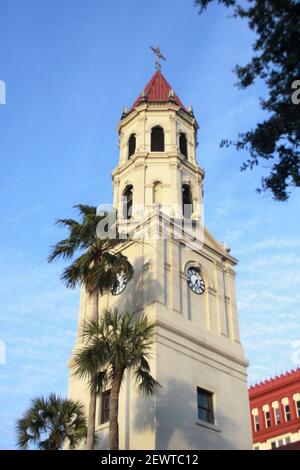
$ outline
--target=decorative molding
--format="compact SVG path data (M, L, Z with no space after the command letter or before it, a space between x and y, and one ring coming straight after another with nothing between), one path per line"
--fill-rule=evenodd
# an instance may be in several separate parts
M209 293L215 296L217 296L217 290L215 288L208 286L207 290L208 290Z
M224 351L224 348L219 347L208 343L207 341L200 339L200 337L194 333L193 334L183 331L183 329L179 327L175 327L171 325L167 322L157 318L156 322L157 326L161 326L165 330L169 331L176 334L178 336L186 339L193 343L217 354L231 361L244 367L248 367L249 363L245 358L241 358L234 354ZM170 341L175 342L168 337L164 337L158 330L157 335ZM211 360L215 362L215 359L210 357ZM186 346L181 344L182 347L186 348ZM232 343L229 339L228 341Z
M296 380L300 380L300 368L298 367L292 370L262 381L256 384L249 387L249 395L254 396L257 394L264 392L268 390L273 390L278 387L291 383Z

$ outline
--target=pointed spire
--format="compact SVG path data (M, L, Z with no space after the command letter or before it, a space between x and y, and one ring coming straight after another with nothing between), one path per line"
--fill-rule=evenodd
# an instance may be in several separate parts
M175 103L186 111L186 109L183 104L163 75L160 70L157 70L152 77L145 87L142 93L138 97L135 101L131 109L134 108L140 104L145 101L150 102L167 102L171 101Z

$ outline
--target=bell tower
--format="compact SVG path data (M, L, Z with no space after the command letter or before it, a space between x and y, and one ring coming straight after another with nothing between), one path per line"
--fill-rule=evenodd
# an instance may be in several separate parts
M186 109L160 71L158 69L134 103L130 110L125 109L118 127L120 143L120 158L118 167L113 171L114 201L114 206L118 211L118 215L123 213L122 204L128 188L135 188L132 194L132 216L140 212L141 208L151 209L155 203L163 205L166 212L174 211L181 216L182 199L185 198L190 211L202 205L202 190L203 172L196 163L197 130L198 125L193 114L192 108Z
M156 325L156 339L151 360L151 374L162 384L162 389L155 397L145 398L138 394L133 378L128 374L121 390L119 412L120 449L251 449L251 437L247 384L247 363L240 340L235 290L235 266L237 261L226 247L215 239L204 227L202 206L204 171L197 165L196 154L198 125L191 107L187 110L160 70L156 71L130 109L124 109L118 128L120 153L118 165L113 172L113 203L120 225L128 226L139 242L130 240L122 249L134 267L134 278L128 282L120 275L120 285L109 293L104 294L99 301L99 310L116 307L119 311L144 312ZM98 401L96 430L99 437L98 448L107 448L108 423L104 411L109 405L106 393ZM88 391L86 386L70 375L69 396L80 400L88 405ZM79 322L88 317L91 306L82 287L79 314Z

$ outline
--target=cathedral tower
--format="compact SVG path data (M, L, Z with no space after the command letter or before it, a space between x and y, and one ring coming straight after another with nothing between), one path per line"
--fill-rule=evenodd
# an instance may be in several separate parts
M197 132L198 126L191 107L187 109L158 69L131 108L124 110L118 127L120 152L119 164L113 172L113 204L121 225L134 227L134 234L144 234L140 243L128 242L123 250L134 267L134 278L128 282L122 275L115 289L99 298L99 310L116 307L121 312L127 310L138 314L143 312L158 326L151 362L151 373L162 386L162 390L154 397L146 398L139 396L133 378L128 374L121 388L119 415L120 449L251 449L251 440L246 370L248 365L240 342L235 291L235 266L237 261L225 246L214 239L203 226L202 209L202 188L204 173L196 162ZM107 448L109 400L109 390L98 399L96 430L99 437L98 448ZM89 395L86 385L70 376L69 396L81 400L88 406ZM80 323L89 316L91 305L82 287L79 316ZM182 221L186 222L182 231Z

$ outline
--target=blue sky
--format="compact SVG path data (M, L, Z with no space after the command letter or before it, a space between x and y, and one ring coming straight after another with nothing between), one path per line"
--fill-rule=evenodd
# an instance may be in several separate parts
M220 140L251 128L262 117L257 98L264 93L263 83L243 92L234 87L235 77L232 70L236 63L245 64L251 56L252 34L243 21L231 19L225 9L212 5L204 15L199 16L192 0L134 0L107 2L96 0L2 0L0 6L0 79L6 82L8 103L0 106L0 203L1 207L0 286L0 340L6 343L6 364L0 366L0 448L7 449L15 447L14 423L28 405L32 396L52 391L67 394L67 362L75 338L79 292L67 290L58 280L63 264L48 265L46 259L50 246L64 235L53 223L56 218L73 216L72 206L79 202L97 205L111 201L112 194L110 173L118 161L117 135L116 128L123 106L131 104L154 72L154 61L149 46L159 44L168 61L163 64L163 72L185 105L192 104L200 126L198 154L198 162L205 170L205 220L208 228L217 238L231 245L233 255L239 258L237 289L242 340L250 363L249 383L296 366L300 359L300 280L299 191L294 193L288 203L275 203L269 195L254 193L264 169L260 168L250 173L239 173L243 155L231 149L219 149Z

